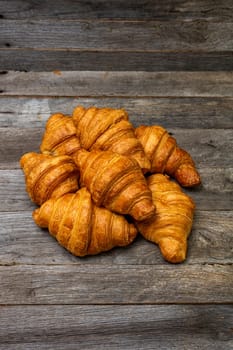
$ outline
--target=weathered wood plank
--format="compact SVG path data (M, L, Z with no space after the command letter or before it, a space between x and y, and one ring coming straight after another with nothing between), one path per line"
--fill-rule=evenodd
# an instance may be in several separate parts
M198 167L199 168L207 166L217 168L226 167L231 167L233 163L233 153L228 151L233 148L233 129L174 129L172 128L168 130L176 139L180 146L190 152ZM0 147L1 151L0 156L0 168L3 169L19 167L18 163L20 158L24 153L34 151L38 152L44 130L44 128L0 128Z
M202 180L202 185L195 189L184 189L195 201L199 210L231 210L233 207L233 168L200 168L200 173ZM12 170L8 169L4 170L0 169L0 211L4 212L13 211L32 210L33 206L25 190L25 182L23 172L17 169Z
M157 246L147 241L138 235L137 239L129 247L123 248L116 248L111 251L94 256L82 258L75 257L59 245L55 239L50 236L47 230L43 230L36 226L32 218L32 210L36 207L31 204L31 211L11 212L0 213L1 228L0 243L0 265L30 264L37 265L68 265L72 264L83 265L104 265L108 264L115 265L153 265L163 264L165 269L168 264L163 259ZM201 211L198 209L195 215L192 232L189 238L189 246L187 259L184 265L189 266L203 264L233 264L233 211Z
M233 336L232 332L233 314L231 305L224 305L207 306L201 305L166 305L122 306L78 306L74 305L58 306L2 306L0 321L0 350L39 349L101 349L107 348L116 349L172 349L176 350L183 349L188 345L188 349L195 350L203 349L228 350L232 349Z
M101 0L91 0L87 1L67 0L66 1L58 0L55 2L51 0L44 2L17 0L14 1L0 0L1 19L80 19L96 19L100 18L111 19L153 19L162 20L181 19L189 20L192 19L203 19L213 21L230 20L233 16L233 6L231 0L222 0L215 2L208 0L198 0L194 1L174 0L155 1L151 0L140 0L136 2L132 0L111 0L107 1Z
M125 97L192 97L232 97L233 93L233 72L144 72L140 71L134 72L125 72L75 71L49 72L17 72L11 71L6 74L0 74L0 93L2 96L9 95L50 96L97 97L101 96L116 97L124 96Z
M94 105L100 107L124 108L128 113L131 121L136 127L142 123L149 125L157 124L162 125L167 128L204 128L213 129L211 128L225 129L233 127L233 119L232 115L233 105L233 98L173 98L78 98L62 97L58 98L50 97L39 98L21 97L2 97L0 99L0 127L7 127L28 128L44 126L50 115L59 111L66 114L71 114L76 105L83 105L87 107Z
M233 71L233 52L205 52L201 51L197 52L194 51L190 52L147 52L146 54L143 52L106 51L60 50L40 50L22 49L16 50L8 49L0 50L0 66L2 70L37 71L70 70L90 70L94 71L97 69L100 71L132 71L136 70L147 71Z
M70 49L111 50L124 50L128 51L141 50L194 50L217 51L232 50L233 44L233 22L209 22L204 20L196 21L111 21L76 20L70 21L61 20L57 21L45 20L31 20L1 20L0 25L1 38L0 45L1 48L17 48Z
M93 265L70 265L48 266L30 265L0 266L0 278L1 282L0 299L0 304L91 304L139 304L204 303L233 303L233 265L209 265L205 264L195 265L178 265L174 266L162 265Z

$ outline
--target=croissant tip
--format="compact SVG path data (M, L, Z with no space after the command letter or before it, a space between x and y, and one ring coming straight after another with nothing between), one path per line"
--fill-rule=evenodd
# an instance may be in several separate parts
M183 262L186 258L186 254L187 246L184 242L180 242L176 239L172 237L165 237L159 241L159 246L162 254L165 260L172 263L179 263Z
M137 221L142 221L147 220L151 218L155 215L155 207L150 199L145 199L136 203L132 208L129 214Z
M40 208L38 208L34 210L32 214L32 217L36 224L40 226L41 228L40 221Z
M133 225L135 224L131 224L129 228L128 243L129 244L134 241L134 240L136 237L138 232L135 226Z
M24 168L25 165L32 156L36 155L37 154L33 152L29 152L24 154L21 156L21 157L19 161L21 168Z
M195 167L191 164L182 164L177 170L174 175L175 178L182 187L193 187L197 186L201 184L201 179L199 174Z

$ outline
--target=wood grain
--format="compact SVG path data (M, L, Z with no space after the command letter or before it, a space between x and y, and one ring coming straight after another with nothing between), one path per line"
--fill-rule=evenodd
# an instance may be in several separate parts
M61 20L57 21L45 20L44 21L31 19L30 21L26 20L5 20L0 22L1 39L0 44L0 48L19 48L68 49L110 50L124 50L128 51L141 50L194 50L217 51L231 50L233 43L233 22L209 22L204 20L192 21L171 21L167 22L163 21L109 21L77 20L69 21Z
M111 251L94 256L82 258L75 257L59 245L55 239L50 236L47 230L43 230L36 226L32 218L32 211L36 208L31 203L31 208L27 210L15 212L4 212L0 213L1 228L0 243L0 265L4 266L21 264L46 265L68 265L72 264L77 265L102 265L103 267L107 265L149 265L164 265L165 271L168 264L163 259L157 246L145 240L139 235L133 244L125 248L116 248ZM233 264L233 211L201 211L197 201L197 208L194 220L192 232L189 238L189 243L188 256L185 264L187 268L192 265L209 264L217 264L226 265Z
M11 71L6 74L0 74L0 94L3 96L17 95L38 96L47 96L100 97L104 96L111 97L118 97L122 96L127 97L200 97L232 97L233 93L233 72L144 72L140 71L134 72L121 72L79 71L71 72L73 71L51 72L17 72Z
M10 304L14 305L21 304L92 304L143 304L200 303L233 303L233 298L232 294L233 282L232 265L209 265L205 264L195 265L178 265L174 266L156 265L104 265L60 265L52 266L28 265L0 266L0 278L1 282L0 299L0 304Z
M111 0L107 1L101 0L91 0L87 1L67 0L66 1L58 0L55 2L51 0L45 2L18 0L10 1L6 0L0 0L1 18L4 19L93 19L97 19L101 18L110 19L126 19L149 20L153 19L164 20L183 19L187 20L194 19L203 19L211 21L216 21L229 20L233 17L232 13L233 7L231 0L222 0L215 2L208 0L197 0L193 1L175 0L166 0L162 1L146 0L148 1L138 0L136 2L132 0Z
M120 306L78 306L74 305L58 306L38 306L2 306L0 321L0 350L39 349L56 349L103 349L107 347L113 349L151 349L158 348L163 350L170 349L183 349L188 343L191 350L205 349L224 350L231 350L233 337L232 330L233 317L232 306L228 305L210 306L199 305L191 306L168 305Z
M203 98L199 97L161 98L121 98L117 97L95 98L55 97L6 97L2 96L0 99L0 127L5 127L28 128L44 126L50 115L59 111L66 114L72 114L73 109L78 105L82 105L89 107L94 105L100 107L124 108L128 112L130 120L134 126L138 126L143 123L149 125L158 124L170 129L171 128L191 129L191 128L214 129L225 129L233 127L232 113L233 107L233 98L223 98L207 97Z
M107 71L135 71L139 70L146 71L233 71L233 55L232 51L217 52L215 51L210 52L200 51L182 52L178 51L174 52L166 52L160 51L144 53L144 52L108 51L73 50L27 49L8 49L0 50L0 66L2 70L11 70L14 66L14 70L25 71L23 70L34 71L73 70Z

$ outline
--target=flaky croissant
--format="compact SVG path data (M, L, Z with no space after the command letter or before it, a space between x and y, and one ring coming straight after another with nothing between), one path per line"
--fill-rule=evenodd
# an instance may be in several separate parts
M78 183L79 173L77 168L71 157L67 156L52 156L44 154L39 154L34 152L30 152L23 155L20 160L20 165L23 170L25 175L26 189L32 201L37 204L40 205L50 198L57 198L68 192L76 192L79 187Z
M55 237L59 243L69 251L76 256L81 256L97 254L101 252L107 251L117 246L126 246L132 242L136 236L137 232L136 228L132 223L128 223L124 216L113 213L106 209L95 206L91 199L91 196L85 187L74 194L67 194L57 199L51 199L47 201L39 208L33 212L33 217L37 225L48 229L51 235Z
M188 187L199 185L201 181L198 173L195 167L194 162L189 154L178 146L175 139L163 128L159 126L146 126L142 125L135 129L135 133L138 138L143 146L146 154L149 159L151 163L151 173L165 173L173 177L178 181L181 186Z
M97 149L104 150L109 150L127 156L131 157L136 160L145 173L150 169L150 162L146 156L142 146L135 135L133 126L128 119L128 115L125 110L121 109L102 108L92 107L86 109L81 106L77 106L73 112L73 119L77 129L77 135L83 148L87 150Z
M80 172L81 183L84 184L91 193L94 203L99 206L103 206L108 209L121 214L128 214L137 220L143 220L154 215L155 208L152 202L152 195L150 190L147 185L145 178L138 164L134 159L109 151L104 151L94 150L90 152L83 150L81 150L75 154L74 160Z
M41 152L45 154L56 155L67 155L72 156L77 150L81 148L79 140L76 134L76 128L71 117L65 116L61 113L57 113L52 115L47 121L45 130L40 147Z
M148 177L148 185L152 192L153 200L156 206L156 215L148 221L141 222L137 222L136 225L142 235L148 240L158 244L164 258L168 261L174 263L178 263L184 261L186 257L187 245L187 239L190 233L192 226L195 205L191 198L183 192L178 184L170 180L167 176L160 174L155 174Z

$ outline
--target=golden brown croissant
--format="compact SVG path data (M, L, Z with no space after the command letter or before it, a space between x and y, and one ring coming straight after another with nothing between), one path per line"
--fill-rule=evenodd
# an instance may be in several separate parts
M170 180L167 176L160 174L155 174L148 177L148 184L152 192L153 200L156 206L156 215L150 220L142 222L137 222L137 227L139 231L146 239L159 245L163 257L168 261L174 263L178 263L184 261L186 257L187 245L187 239L191 231L195 205L191 198L183 192L178 184Z
M76 134L76 128L71 117L58 113L51 116L48 120L46 124L45 133L44 133L40 147L41 152L45 154L58 155L68 155L72 156L77 150L81 148L79 140Z
M73 254L77 256L81 256L97 254L101 252L107 251L117 246L125 246L131 243L136 236L137 232L136 228L132 223L128 223L124 216L113 213L106 209L95 206L91 199L91 196L85 187L74 194L67 194L57 199L51 199L47 201L39 208L33 212L33 217L37 225L48 229L51 235L55 237L60 244Z
M181 185L185 187L190 187L194 186L199 185L201 181L198 173L195 167L194 162L189 154L184 150L178 147L175 139L169 135L167 131L163 128L159 126L146 126L142 125L135 129L135 133L138 138L142 144L144 148L145 152L147 156L151 162L151 173L165 173L175 178L179 183Z
M67 156L52 156L44 154L39 154L34 152L30 152L23 155L20 160L20 164L24 172L27 191L32 201L39 205L40 205L50 198L57 198L68 192L76 192L78 188L78 181L79 173L77 168L71 157Z
M81 183L84 184L91 193L94 203L99 206L103 206L108 209L121 214L128 214L137 220L143 220L154 215L155 208L152 202L152 194L148 187L143 174L138 164L134 159L109 151L104 151L94 150L90 152L83 150L81 150L75 154L74 160L80 171Z
M87 150L97 149L104 150L110 150L117 153L131 157L136 160L145 173L150 169L151 165L145 153L141 144L135 135L133 125L128 120L128 114L122 109L101 108L93 107L86 109L81 106L79 106L74 109L73 116L74 123L77 128L77 135L79 138L82 147Z

